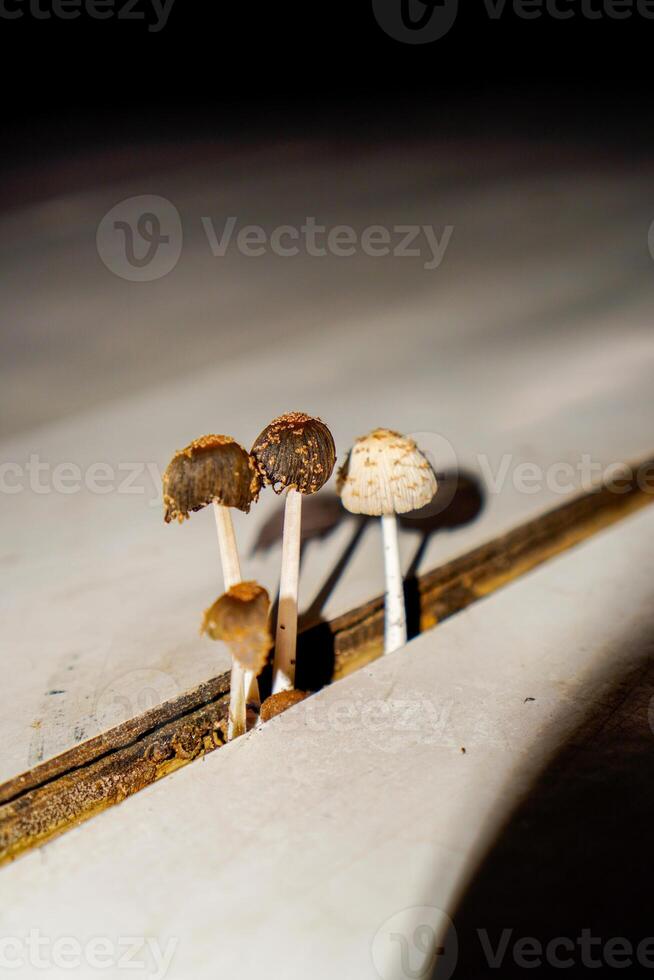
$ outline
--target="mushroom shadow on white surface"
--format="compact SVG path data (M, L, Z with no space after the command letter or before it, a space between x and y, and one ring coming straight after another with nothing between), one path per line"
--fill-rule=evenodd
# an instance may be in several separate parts
M654 966L654 945L651 909L651 870L654 865L654 848L651 831L654 813L654 611L649 611L637 636L625 636L623 644L637 644L641 658L627 673L598 675L605 686L601 699L590 700L585 718L542 770L536 773L527 796L502 825L494 841L466 883L451 915L458 945L458 960L453 974L449 962L434 955L432 972L425 980L501 976L507 978L525 976L525 962L530 961L537 976L560 977L563 968L576 977L597 972L600 967L621 966L642 975ZM524 952L515 944L529 936L541 953ZM531 691L523 706L527 712L539 693ZM488 962L488 953L501 957L494 969ZM447 935L436 939L437 948L447 947ZM555 715L550 724L555 727L562 719ZM649 940L647 951L640 945Z
M317 494L307 496L303 502L300 554L300 575L307 544L324 541L344 523L351 519L343 508L337 494L324 490ZM340 578L349 558L353 553L363 530L363 522L357 523L354 538L347 546L309 608L298 619L298 630L321 623L321 610ZM250 553L251 557L268 551L276 547L281 549L284 521L285 504L281 501L261 527ZM270 693L272 671L269 664L260 675L259 682L264 698ZM271 606L271 622L276 623L279 604L279 589ZM318 675L325 676L325 671L321 670ZM300 636L297 645L303 645ZM333 669L333 649L331 664ZM317 686L323 686L326 680Z
M309 496L304 500L301 530L301 543L303 550L311 540L323 540L336 530L347 517L336 494L324 490L317 494ZM266 552L277 546L281 546L284 520L284 504L281 500L260 529L250 553L250 557Z
M439 489L433 501L426 508L399 516L400 529L420 533L420 542L404 578L404 587L408 638L412 639L420 633L420 598L418 586L418 578L423 560L433 536L444 531L452 531L471 523L479 517L484 509L486 494L482 483L476 475L467 471L450 470L437 473Z
M430 507L399 517L400 529L420 533L420 542L405 578L404 586L409 639L420 633L420 599L416 569L433 535L440 531L454 530L475 520L483 510L485 496L482 484L472 473L447 471L438 476L446 493L436 513ZM310 639L311 651L306 650L302 633L298 638L298 686L308 690L317 690L332 680L334 665L334 636L321 613L358 548L366 526L378 519L361 515L350 515L341 507L341 519L352 523L352 532L342 552L310 606L301 617L301 628L311 627Z

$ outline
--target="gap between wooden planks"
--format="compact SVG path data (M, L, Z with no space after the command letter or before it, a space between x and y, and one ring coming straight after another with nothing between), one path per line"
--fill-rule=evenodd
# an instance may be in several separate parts
M229 693L229 674L224 674L173 700L159 706L0 785L0 864L5 863L115 804L180 767L225 744ZM623 484L620 494L604 486L583 495L406 584L419 609L419 632L429 630L441 621L621 519L654 501L654 489L643 489L635 478ZM299 635L297 663L297 686L310 691L355 671L380 656L383 650L383 597L379 597L333 620L311 626ZM654 458L632 467L632 472L642 474L654 469Z

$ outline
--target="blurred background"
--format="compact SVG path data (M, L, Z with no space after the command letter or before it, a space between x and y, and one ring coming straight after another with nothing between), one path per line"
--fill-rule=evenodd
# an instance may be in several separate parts
M92 243L104 208L137 194L169 197L181 215L185 236L203 236L199 218L210 215L218 231L233 210L240 225L294 223L303 212L334 225L430 221L436 226L461 225L461 211L484 183L497 189L498 213L486 242L468 240L465 249L484 248L490 264L510 208L524 207L527 193L541 195L536 214L524 214L517 234L540 246L561 230L543 197L550 179L609 168L640 172L649 160L652 132L651 21L639 13L645 4L625 10L600 1L541 5L446 4L441 38L402 28L400 2L333 3L308 13L306 5L239 5L113 0L97 6L71 0L8 0L1 22L9 56L3 62L5 97L2 117L3 155L0 203L5 217L5 292L0 375L0 433L9 434L187 371L250 340L247 328L236 337L230 315L236 307L246 320L264 306L268 331L292 329L284 290L292 280L306 340L327 299L345 314L363 303L402 303L404 293L447 286L410 268L412 262L369 261L358 251L352 263L308 261L298 277L272 252L250 262L230 246L224 261L208 261L191 295L179 281L147 289L110 281ZM583 220L590 222L604 195L586 182ZM408 15L418 23L431 8L413 0ZM645 207L639 253L644 261L649 212ZM181 257L180 277L195 263L186 248ZM143 316L164 295L156 316ZM75 272L75 298L67 290ZM54 235L67 251L52 248Z

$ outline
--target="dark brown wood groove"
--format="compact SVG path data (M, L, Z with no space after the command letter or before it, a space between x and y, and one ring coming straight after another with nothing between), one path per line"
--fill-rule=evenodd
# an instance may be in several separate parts
M0 786L0 864L5 862L90 818L166 775L225 744L230 675L224 674L48 761ZM407 592L419 608L420 632L429 630L448 617L654 501L654 487L641 486L635 478L618 493L606 486L574 499L440 567L407 583ZM298 685L312 690L327 681L344 677L381 656L383 640L383 597L379 597L329 622L312 624L300 634L298 649ZM639 474L654 472L654 460L632 467Z

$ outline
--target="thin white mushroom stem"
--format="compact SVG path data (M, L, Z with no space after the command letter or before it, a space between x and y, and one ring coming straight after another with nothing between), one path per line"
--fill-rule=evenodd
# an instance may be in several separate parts
M241 570L231 512L229 508L214 501L213 506L220 554L224 580L224 591L226 592L235 585L241 582Z
M294 488L290 488L286 495L279 599L273 672L272 694L276 694L282 691L293 689L295 680L295 668L297 633L299 568L300 560L302 494Z
M247 701L260 704L258 682L253 672L245 670L237 661L233 659L230 683L230 698L228 728L228 741L246 732ZM225 592L242 581L239 558L231 513L229 508L214 502L214 513L224 581Z
M244 669L236 659L232 657L232 666L230 678L230 698L228 724L228 742L247 731L247 705L252 704L258 707L260 703L260 695L257 677L253 671Z
M245 672L241 665L233 657L230 679L230 695L228 719L228 742L246 733L247 727L247 709L245 695Z
M403 581L399 553L399 549L397 519L395 514L381 516L385 574L385 655L405 645L407 641L407 631Z

